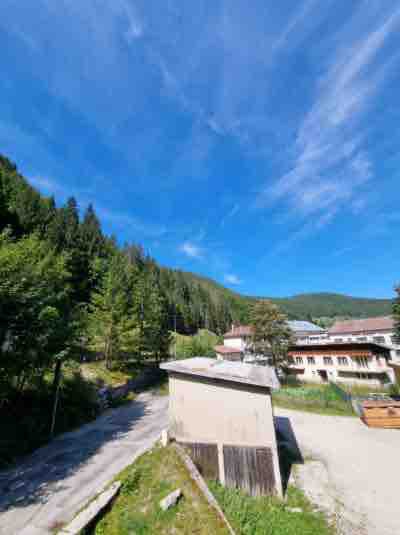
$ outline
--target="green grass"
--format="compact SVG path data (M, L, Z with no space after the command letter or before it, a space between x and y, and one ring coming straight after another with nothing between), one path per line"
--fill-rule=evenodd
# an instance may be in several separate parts
M221 342L221 338L212 332L205 329L201 329L193 336L184 335L177 333L172 333L172 342L170 348L171 357L175 355L175 351L178 359L189 358L195 356L204 356L215 357L214 346Z
M83 363L80 366L82 375L87 379L97 384L104 384L114 386L126 383L126 381L135 378L138 374L138 368L136 363L127 363L123 365L115 366L110 370L108 370L103 360Z
M327 415L340 416L356 416L350 403L344 400L333 386L329 385L303 385L301 386L284 386L273 393L273 401L274 405L284 408Z
M122 481L122 486L120 494L114 502L111 508L90 532L95 535L139 535L172 534L227 535L228 531L214 511L208 504L189 475L186 468L173 447L162 448L157 446L150 451L144 454L133 464L120 473L116 479ZM165 512L160 509L159 501L178 488L182 490L183 496L176 506Z
M330 526L322 513L316 511L300 490L294 487L290 486L287 493L286 502L274 497L261 497L257 498L251 497L237 489L228 489L215 482L209 482L210 488L236 532L241 535L334 535L335 531L334 527ZM302 512L290 512L289 508L301 508Z

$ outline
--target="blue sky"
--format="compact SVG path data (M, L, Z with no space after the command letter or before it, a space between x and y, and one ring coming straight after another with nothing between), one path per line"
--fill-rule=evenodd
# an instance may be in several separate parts
M119 241L140 242L161 264L205 274L245 294L283 296L312 291L332 291L364 296L392 297L394 283L400 279L399 208L400 156L400 6L395 0L255 1L99 0L2 0L0 4L0 47L2 51L2 74L0 78L0 151L14 159L23 173L45 194L54 194L59 204L73 194L82 207L92 201L107 232L117 234Z

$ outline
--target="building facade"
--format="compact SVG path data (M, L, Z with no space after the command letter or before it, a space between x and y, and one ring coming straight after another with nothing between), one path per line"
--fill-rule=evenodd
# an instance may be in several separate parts
M253 362L265 364L268 362L268 358L256 355L252 352L252 327L248 325L243 325L235 326L233 324L231 330L224 334L224 345L222 349L220 345L215 347L218 358L228 358L229 353L236 356L231 360L238 360L236 352L240 351L242 361L250 363ZM293 320L288 323L298 341L308 341L316 343L320 343L327 338L327 332L311 322Z
M391 360L396 363L400 363L400 340L396 340L394 320L391 316L341 321L337 321L328 331L328 338L329 342L343 343L348 342L354 342L361 343L370 342L389 347Z
M322 344L298 344L291 347L288 353L289 362L287 373L304 382L341 382L351 384L366 384L372 386L381 386L394 381L394 373L392 368L389 364L390 360L390 351L387 347L368 342L330 342Z

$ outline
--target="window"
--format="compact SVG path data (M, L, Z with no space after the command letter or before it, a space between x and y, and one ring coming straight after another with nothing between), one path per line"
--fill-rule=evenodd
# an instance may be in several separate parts
M368 358L366 357L359 357L356 359L357 361L358 366L364 368L368 368Z
M385 339L384 336L374 336L373 339L374 342L379 344L383 343L383 344L385 343Z
M309 365L315 365L315 358L313 357L307 357L307 361Z
M337 360L338 360L338 364L344 366L348 366L348 362L347 357L338 357Z
M400 356L400 350L396 350L396 356Z
M359 337L357 338L357 342L365 342L367 341L367 337L363 336L365 337Z
M295 357L295 363L298 364L303 364L303 358L301 357Z
M326 365L333 365L333 361L332 357L328 356L324 357L323 358L323 363Z
M343 338L335 338L334 341L338 343L339 343L343 342Z

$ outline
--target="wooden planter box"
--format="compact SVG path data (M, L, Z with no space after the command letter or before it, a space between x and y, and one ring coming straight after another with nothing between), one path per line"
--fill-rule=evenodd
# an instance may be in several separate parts
M392 401L364 401L362 404L362 414L361 419L368 427L383 428L396 428L400 429L400 401Z

